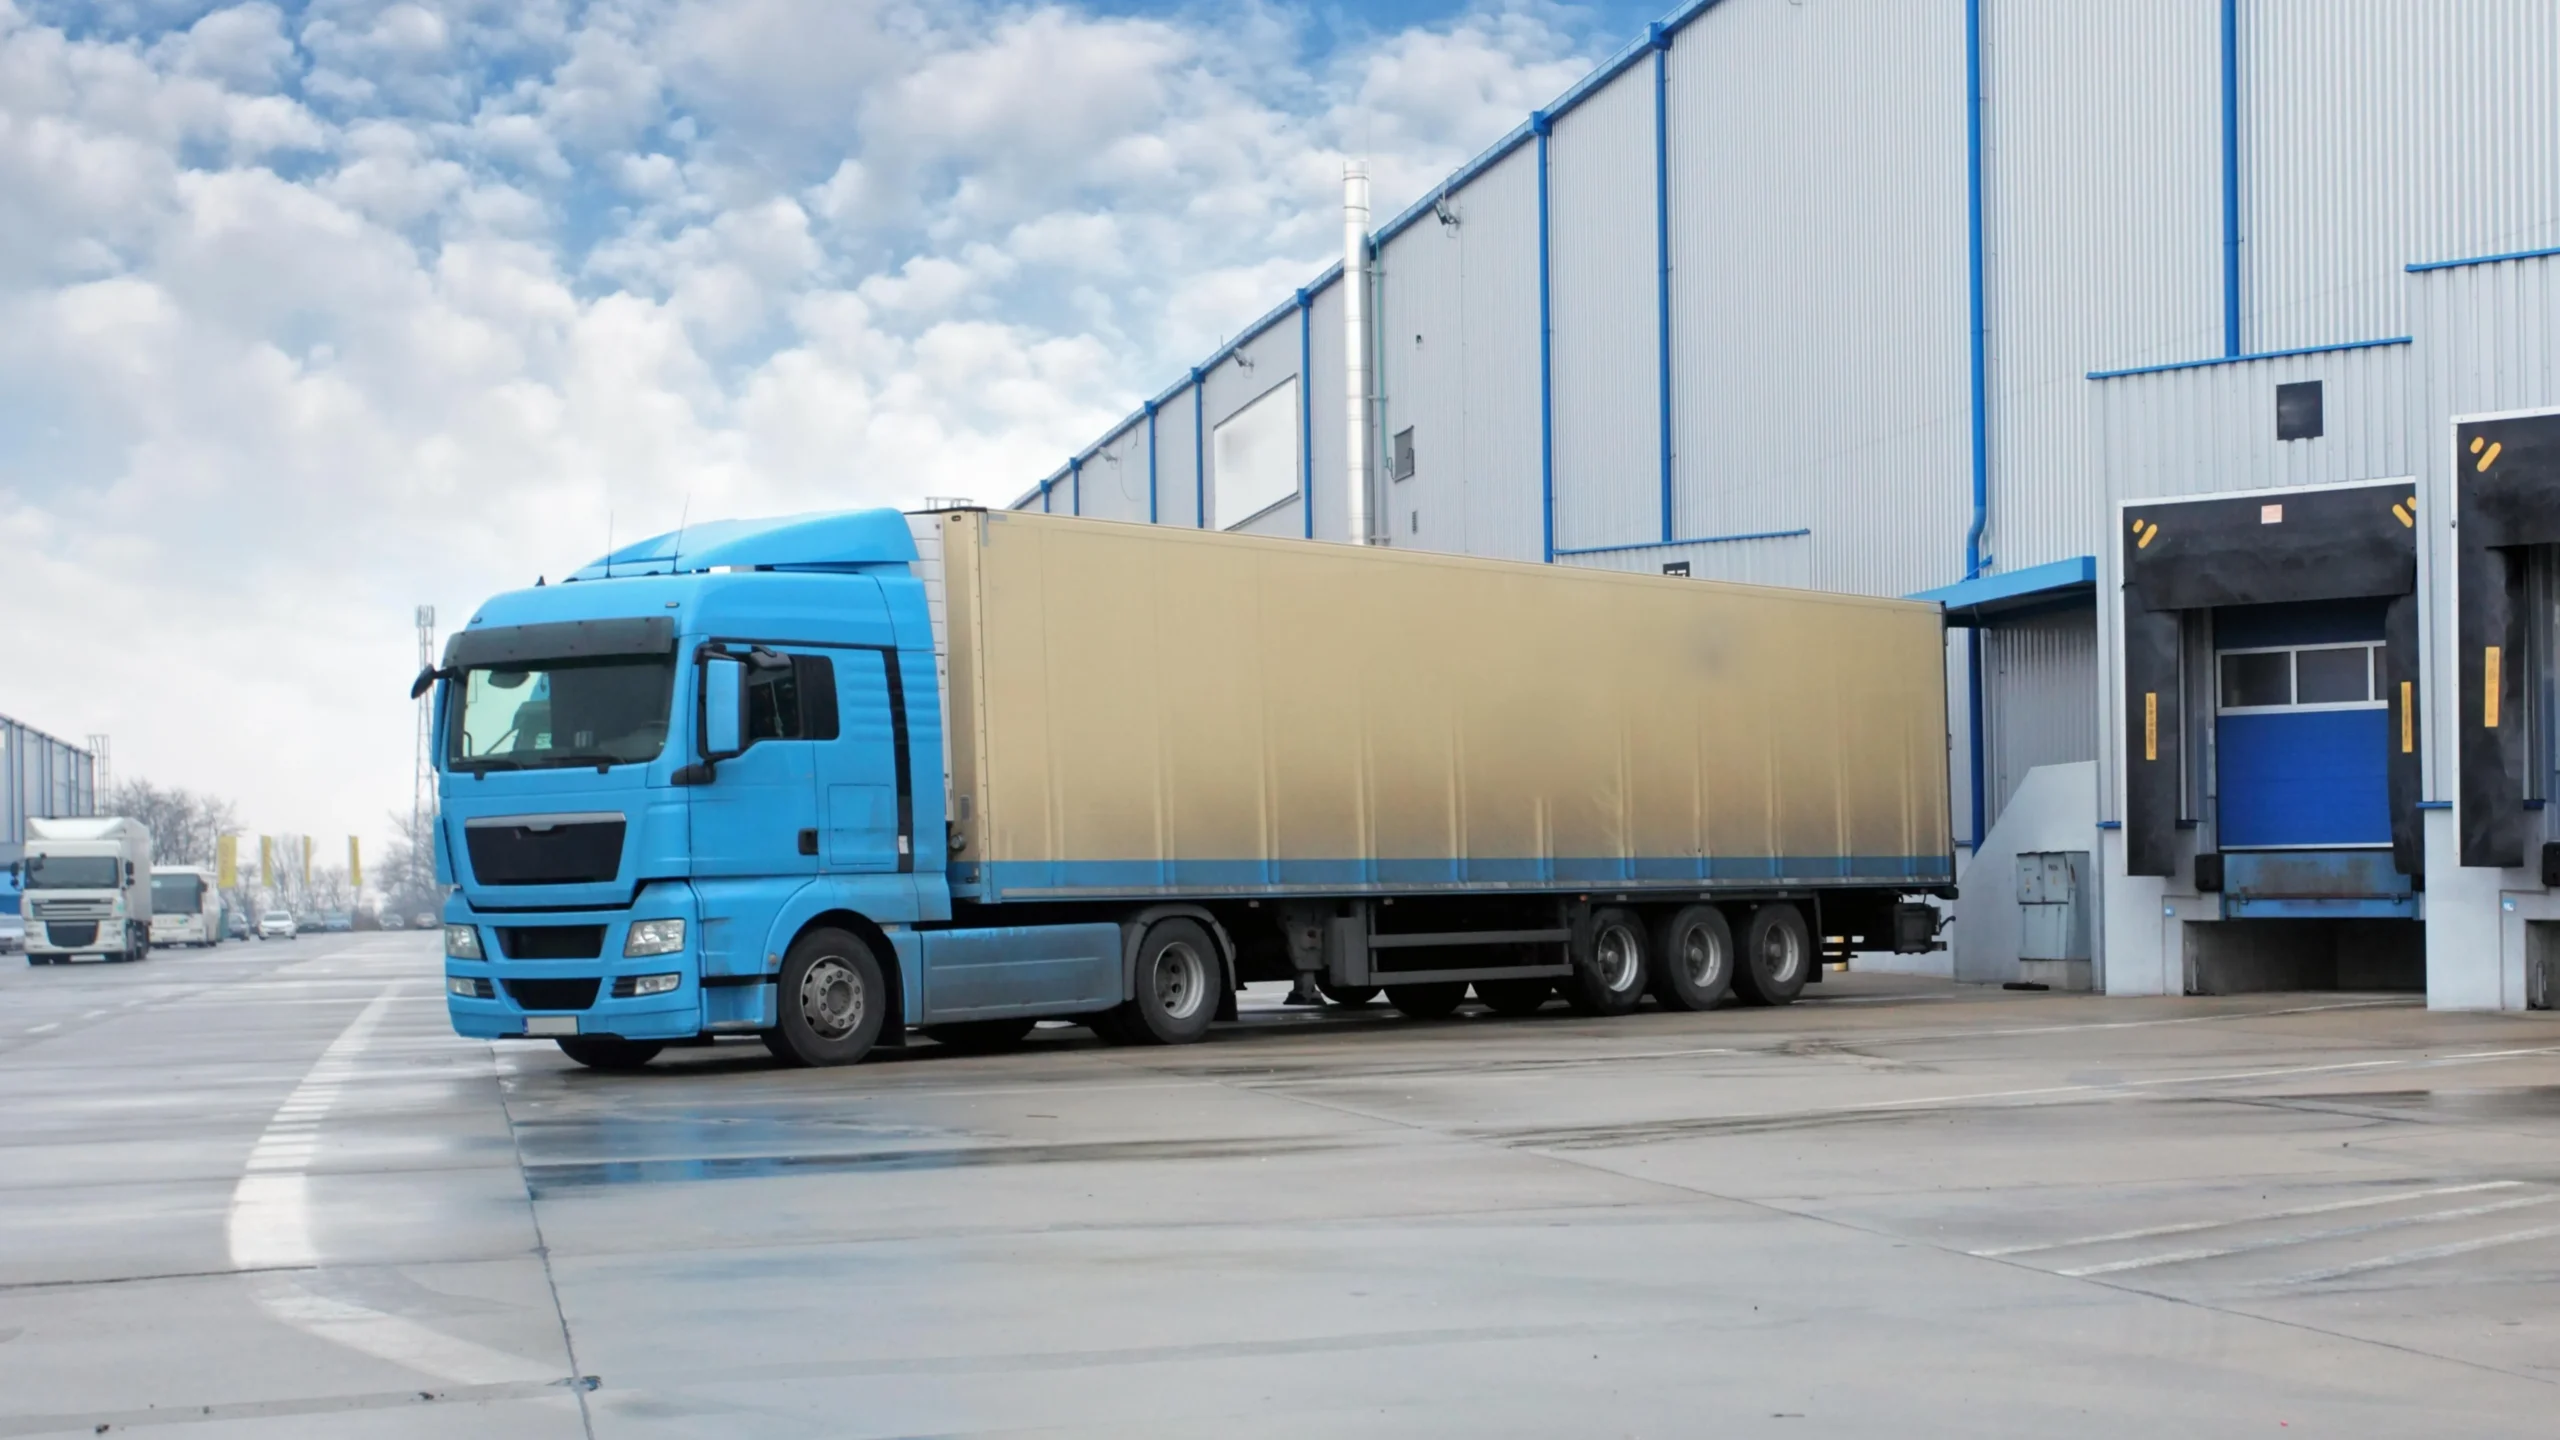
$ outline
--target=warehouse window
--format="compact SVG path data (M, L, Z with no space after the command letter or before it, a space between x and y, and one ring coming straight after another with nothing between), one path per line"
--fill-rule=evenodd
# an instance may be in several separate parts
M1231 529L1298 495L1301 479L1297 380L1294 376L1266 391L1213 429L1212 468L1214 523L1219 529Z
M2322 382L2310 381L2277 385L2276 390L2277 439L2285 441L2320 438L2324 431Z
M2385 703L2383 688L2383 647L2371 643L2221 652L2220 709L2224 712L2283 709L2370 708Z
M1395 433L1391 443L1391 479L1399 481L1411 478L1415 471L1413 428L1408 427Z

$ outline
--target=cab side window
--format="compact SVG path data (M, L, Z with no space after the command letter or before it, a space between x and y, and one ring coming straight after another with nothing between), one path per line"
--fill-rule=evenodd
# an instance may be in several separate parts
M746 737L750 742L768 740L834 740L839 734L833 659L823 656L793 654L785 657L791 663L785 668L748 670L746 678Z

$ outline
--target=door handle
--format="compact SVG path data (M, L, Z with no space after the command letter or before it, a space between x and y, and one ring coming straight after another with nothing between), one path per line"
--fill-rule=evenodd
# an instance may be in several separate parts
M816 856L818 852L818 831L813 828L799 829L797 837L798 853L804 856Z

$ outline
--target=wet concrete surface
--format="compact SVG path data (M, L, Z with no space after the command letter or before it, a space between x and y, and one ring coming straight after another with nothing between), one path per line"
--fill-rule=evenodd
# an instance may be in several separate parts
M1076 1027L1045 1027L1015 1055L961 1056L925 1043L848 1072L779 1070L753 1044L674 1051L640 1075L589 1074L546 1047L462 1042L445 1029L432 937L389 933L161 954L138 966L0 967L0 1436L159 1431L181 1436L1722 1435L2550 1435L2560 1406L2560 1016L2433 1015L2398 998L2328 994L2123 1002L1840 975L1787 1010L1406 1023L1386 1011L1298 1013L1259 992L1204 1046L1110 1050Z

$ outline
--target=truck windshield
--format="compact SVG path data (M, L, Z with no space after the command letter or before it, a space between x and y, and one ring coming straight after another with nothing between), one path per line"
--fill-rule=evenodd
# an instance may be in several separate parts
M654 759L664 748L676 662L671 654L645 656L618 656L507 667L475 667L464 672L456 689L460 699L448 728L448 762L453 769L473 770L640 763Z
M120 862L115 856L80 856L31 854L26 857L26 888L31 889L117 889L120 884Z
M181 874L154 876L151 890L154 913L189 914L199 910L204 882L201 877Z

